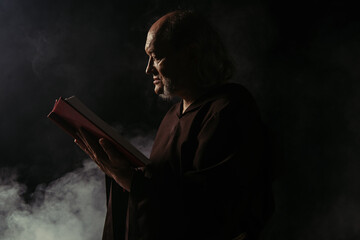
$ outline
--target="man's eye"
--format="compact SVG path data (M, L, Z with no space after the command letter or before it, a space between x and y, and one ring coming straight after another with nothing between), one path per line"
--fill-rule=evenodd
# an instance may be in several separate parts
M162 57L158 55L154 55L151 57L155 60L154 61L158 62L162 60Z

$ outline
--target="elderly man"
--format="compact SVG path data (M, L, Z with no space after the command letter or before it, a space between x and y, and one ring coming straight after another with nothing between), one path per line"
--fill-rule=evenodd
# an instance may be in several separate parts
M271 192L269 187L266 158L264 151L263 126L255 102L249 93L238 84L226 83L232 74L232 66L218 35L207 21L191 11L176 11L167 14L154 23L148 32L145 49L149 58L145 73L152 75L155 93L165 98L177 96L182 99L168 111L159 128L150 157L151 163L141 169L134 169L125 158L110 144L103 139L96 142L90 134L82 130L79 135L86 145L84 149L107 175L107 190L108 208L103 235L103 239L151 239L155 240L170 239L257 239L260 231L271 212Z

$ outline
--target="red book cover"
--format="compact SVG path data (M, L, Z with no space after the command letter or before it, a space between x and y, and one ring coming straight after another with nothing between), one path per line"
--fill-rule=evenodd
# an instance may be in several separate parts
M85 129L99 138L103 138L107 139L115 145L119 151L127 156L134 166L139 167L146 165L149 161L147 157L145 156L131 144L122 137L109 125L101 119L83 104L80 100L74 96L66 99L61 97L56 101L52 110L47 117L55 122L59 126L62 128L75 139L78 139L76 132L81 128Z

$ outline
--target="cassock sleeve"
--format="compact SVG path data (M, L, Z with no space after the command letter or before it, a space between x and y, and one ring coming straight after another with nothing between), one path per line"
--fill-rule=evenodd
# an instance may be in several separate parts
M165 162L161 165L153 166L149 165L144 172L140 171L134 175L129 200L129 239L196 239L232 239L243 232L247 232L255 238L264 221L264 213L267 207L265 201L267 197L263 148L262 123L255 107L236 103L214 108L210 115L201 122L194 137L183 143L181 147L181 161L192 164L181 174L174 173L169 165Z

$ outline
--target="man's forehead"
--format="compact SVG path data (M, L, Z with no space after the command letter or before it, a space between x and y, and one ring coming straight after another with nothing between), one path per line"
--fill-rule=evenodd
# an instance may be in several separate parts
M166 53L172 51L172 48L168 41L163 39L163 37L159 35L159 32L153 31L150 30L148 33L145 45L145 51L148 53L155 53L153 52L160 53Z
M145 46L145 51L150 52L152 52L154 47L155 35L154 31L150 30L147 35Z

